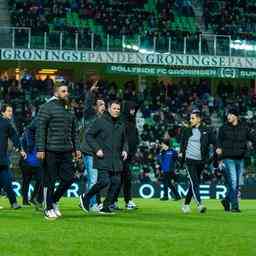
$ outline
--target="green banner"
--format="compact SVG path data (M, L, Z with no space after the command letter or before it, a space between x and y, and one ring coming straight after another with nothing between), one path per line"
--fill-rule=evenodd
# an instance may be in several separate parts
M189 68L160 67L148 66L150 67L141 66L137 66L115 65L108 65L106 69L106 73L111 74L120 74L135 75L158 76L182 77L198 77L221 78L233 78L252 79L256 79L256 69L249 69L227 68L197 68L193 67Z

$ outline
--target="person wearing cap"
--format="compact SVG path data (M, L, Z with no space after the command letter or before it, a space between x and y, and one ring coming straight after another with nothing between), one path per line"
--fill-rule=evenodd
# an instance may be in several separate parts
M189 182L188 192L186 196L184 204L182 207L182 211L185 213L189 213L191 210L189 206L192 198L193 197L197 205L198 211L201 213L205 213L207 209L202 203L199 190L200 182L200 177L203 170L206 164L208 164L209 156L210 146L216 144L216 139L214 134L210 128L205 125L202 121L201 115L199 110L194 110L190 116L190 125L183 127L181 134L181 146L179 156L181 159L181 164L186 163L187 168L188 172Z
M243 171L244 167L244 157L247 150L247 142L249 141L256 142L256 135L254 130L249 128L247 124L241 121L239 117L239 113L236 108L232 108L228 111L227 118L227 123L220 127L218 136L216 152L221 160L223 160L224 166L224 176L226 181L227 189L227 193L225 198L221 202L223 206L225 211L229 211L237 213L241 212L239 205L238 197L239 189L239 180Z

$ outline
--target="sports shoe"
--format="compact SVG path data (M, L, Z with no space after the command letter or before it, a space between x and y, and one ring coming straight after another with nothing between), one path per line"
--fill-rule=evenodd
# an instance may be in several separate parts
M31 207L30 206L32 205L28 202L26 202L21 205L25 208Z
M86 196L85 198L83 193L81 196L80 194L80 206L83 211L87 213L89 212L90 208L89 206L90 204L89 200L86 199Z
M100 213L105 214L113 215L116 214L111 208L107 207L103 207L100 211Z
M117 204L118 203L115 203L111 205L108 207L112 210L113 210L117 211L122 210Z
M12 209L16 210L21 208L21 206L17 203L13 203L11 206Z
M54 209L49 209L51 210L46 210L44 211L44 215L45 219L50 220L54 220L58 218L58 217L55 212Z
M241 210L238 208L234 208L230 210L232 211L230 212L235 213L241 213Z
M91 208L90 206L89 212L92 213L99 213L100 211L97 205L98 204L94 204Z
M127 209L130 210L134 209L138 209L137 205L131 200L130 200L126 206Z
M101 203L97 205L97 206L100 211L103 207L103 203Z
M57 203L53 203L52 206L53 204L53 209L55 213L57 216L57 217L61 217L62 215L60 211Z
M201 205L200 205L196 208L198 208L198 212L200 213L204 213L208 210L207 209L205 206Z
M223 206L225 211L230 211L230 206L229 202L225 199L223 199L222 201L221 199L221 203Z
M182 209L182 212L186 214L191 212L190 206L185 204L183 205L181 211Z

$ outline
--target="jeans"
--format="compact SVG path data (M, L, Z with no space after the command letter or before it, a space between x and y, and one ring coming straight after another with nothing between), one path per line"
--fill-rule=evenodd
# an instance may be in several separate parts
M224 169L226 181L227 189L226 200L231 204L231 208L234 209L239 208L238 197L239 188L241 172L242 173L244 169L244 161L242 160L225 159L224 162L225 167Z
M12 206L12 204L17 202L16 197L16 195L12 187L12 178L11 173L8 168L7 166L5 167L1 167L0 172L0 189L3 188L6 193L10 203Z
M88 155L84 155L84 159L85 173L87 177L87 182L86 187L87 185L87 191L89 191L92 187L92 186L96 184L97 180L98 173L97 169L94 169L93 166L93 156ZM93 205L95 205L97 203L96 196L93 196L90 200L90 204Z

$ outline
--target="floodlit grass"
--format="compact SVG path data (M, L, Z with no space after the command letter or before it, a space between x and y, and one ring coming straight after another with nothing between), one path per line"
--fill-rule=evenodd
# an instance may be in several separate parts
M243 212L239 214L225 213L217 200L204 201L209 210L206 214L198 214L194 206L192 214L183 215L180 211L180 202L152 200L135 200L140 209L132 211L122 211L114 216L98 216L86 214L78 208L78 199L62 199L60 206L64 216L54 221L48 221L43 218L41 213L37 212L32 208L27 208L19 210L11 210L6 199L0 199L0 205L6 207L0 211L0 256L22 256L47 255L88 256L93 255L110 256L121 255L144 256L163 255L186 256L213 255L256 256L255 236L256 232L256 201L241 201L241 208Z

